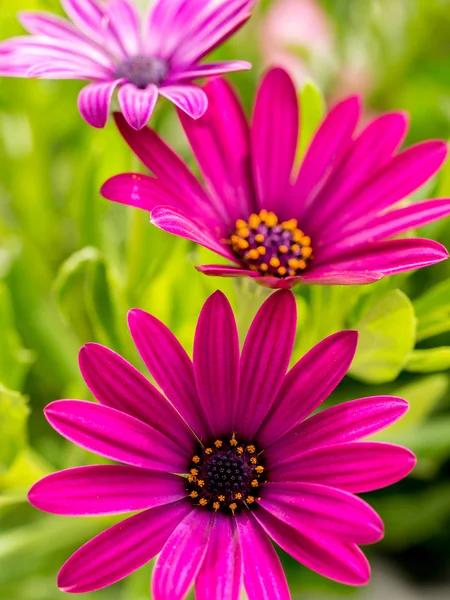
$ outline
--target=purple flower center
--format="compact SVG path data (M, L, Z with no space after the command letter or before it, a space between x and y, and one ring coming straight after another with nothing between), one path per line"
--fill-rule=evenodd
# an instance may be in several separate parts
M238 259L248 268L254 271L258 271L263 275L274 276L280 278L297 275L307 268L308 262L312 260L313 250L311 246L311 238L304 234L297 226L297 219L292 219L280 223L275 213L263 210L258 214L252 214L247 221L239 219L236 223L236 229L229 241L232 250Z
M243 507L252 508L259 496L259 486L266 480L264 467L261 463L260 454L255 445L240 443L234 436L228 440L216 440L210 445L199 448L198 453L193 456L188 477L186 490L195 505L201 506L209 510L220 511L226 514L232 514L240 511Z
M166 60L155 57L151 57L142 55L132 57L128 57L116 67L115 77L119 79L123 78L140 89L144 89L150 84L160 85L168 75L169 69L169 65Z

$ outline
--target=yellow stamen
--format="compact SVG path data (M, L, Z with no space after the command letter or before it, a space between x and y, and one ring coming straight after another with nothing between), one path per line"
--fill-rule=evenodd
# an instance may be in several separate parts
M212 454L213 451L212 448L206 448L205 451L206 454L208 455Z
M247 451L251 454L252 454L256 451L256 447L253 445L248 445L247 447Z
M297 220L295 219L291 219L287 221L281 223L281 225L284 229L294 231L297 227Z
M231 503L229 506L229 508L233 511L237 508L237 504L235 503Z
M213 504L213 508L216 510L218 510L220 507L220 503L218 502L214 502Z
M238 454L242 454L244 450L243 447L238 447L236 451Z
M196 480L196 478L194 476L190 475L188 477L188 482L191 483L195 482Z
M273 212L269 212L265 220L267 226L270 227L275 227L278 223L278 217Z
M236 229L240 229L248 227L247 226L247 222L241 219L238 219L236 222Z
M199 480L198 479L197 484L199 487L203 487L205 483L204 480Z
M298 229L293 232L293 238L294 242L299 243L301 243L303 236L303 232L300 230Z
M250 459L250 463L253 464L257 464L257 458L255 457L251 457Z
M196 464L200 462L200 457L196 455L192 458L192 462L196 463Z
M259 246L257 249L258 254L261 255L265 255L266 253L266 248L263 246Z
M311 247L303 247L302 250L302 257L305 259L307 259L311 257L313 250Z
M236 495L235 493L235 499L239 499L238 500L242 498L242 494L241 493L237 493Z
M249 230L247 226L246 226L237 230L239 236L246 238L249 236Z
M238 245L240 249L245 250L249 247L249 243L245 240L240 238L237 244Z
M193 498L197 498L198 496L198 492L194 491L193 490L190 494L190 497Z
M223 495L219 495L218 498L219 501L224 502L225 500L225 496Z
M248 223L251 229L255 229L259 226L261 222L261 218L257 215L256 214L252 214L249 219Z
M264 209L260 211L259 216L260 220L264 222L269 214L267 210Z
M286 274L287 270L285 267L280 267L277 269L277 273L281 276L284 276Z
M249 504L251 504L255 502L255 498L253 496L249 496L246 498L246 502Z
M303 270L305 269L307 265L305 261L303 260L299 260L298 263L298 269Z
M285 245L280 245L278 249L280 253L284 254L288 252L288 247Z
M247 254L247 259L254 260L258 259L259 255L258 251L255 249L251 249Z
M264 242L264 238L265 239L263 234L257 234L255 237L255 241L260 244Z
M295 258L288 260L288 265L293 269L297 269L298 267L298 262L300 262L296 259Z
M208 502L206 499L202 498L201 500L200 498L199 504L202 506L206 506Z
M238 445L238 441L234 438L233 437L230 441L230 445L233 446L233 447Z
M268 270L268 265L264 263L259 266L259 270L262 272L267 272Z
M224 443L220 440L216 440L214 443L214 444L216 447L217 448L221 448L223 444Z
M264 467L260 465L255 468L257 469L255 469L258 474L260 474L264 472Z
M292 252L296 253L300 251L300 247L299 244L292 244L290 248Z
M272 257L270 261L270 266L272 266L274 268L278 268L280 265L280 260L276 257Z
M302 247L303 246L310 246L311 244L311 238L308 236L303 236L301 240Z
M195 468L194 468L190 470L191 475L196 476L198 475L199 471Z
M255 479L251 481L251 486L254 487L258 487L259 485L259 484L258 480Z

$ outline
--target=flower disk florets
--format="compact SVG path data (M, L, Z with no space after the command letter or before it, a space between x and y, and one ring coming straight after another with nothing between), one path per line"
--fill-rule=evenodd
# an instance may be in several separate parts
M266 471L261 459L260 452L254 444L243 444L233 437L228 440L215 440L212 444L201 447L192 459L186 489L194 504L210 510L221 511L228 515L238 512L244 507L253 508L257 499L259 499L259 486L266 481Z
M160 85L167 77L169 70L169 66L167 61L156 57L151 57L142 55L129 57L119 64L116 69L115 76L119 79L125 79L140 89L144 89L151 84Z
M311 245L311 238L298 228L297 219L291 219L280 223L275 213L263 210L258 214L252 214L247 221L239 219L236 223L236 229L229 242L234 254L247 266L253 271L257 271L263 275L281 278L288 276L294 276L299 274L307 268L308 262L312 260L313 251Z

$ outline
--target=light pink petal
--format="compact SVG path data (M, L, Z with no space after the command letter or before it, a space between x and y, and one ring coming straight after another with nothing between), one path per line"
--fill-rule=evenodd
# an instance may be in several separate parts
M405 198L429 180L438 170L442 166L447 154L447 147L445 143L438 141L428 141L409 148L393 158L375 174L371 177L369 181L347 199L344 205L333 213L329 213L321 232L325 239L328 232L339 234L343 226L350 222L356 226L367 221L369 216L382 211Z
M114 33L122 49L124 55L129 56L137 55L141 53L140 32L140 17L132 0L109 0L104 8L106 15L109 20L109 27Z
M31 489L28 495L29 502L40 510L54 514L70 516L109 515L137 511L175 502L186 497L182 477L129 466L115 465L96 465L70 469L52 474L38 481Z
M153 572L152 583L152 599L157 600L180 600L185 597L202 565L203 559L207 550L213 518L213 513L200 508L192 511L178 526L171 535L158 558Z
M151 211L151 223L157 227L169 233L188 239L205 247L230 260L234 260L233 256L227 245L219 242L219 236L216 236L200 222L196 222L192 219L183 211L165 206L160 206Z
M206 302L200 314L195 335L194 348L194 369L196 384L201 405L210 429L211 437L219 438L230 435L233 431L235 415L237 407L239 384L239 363L240 349L236 322L229 302L223 293L216 291Z
M118 99L123 115L131 127L136 130L142 129L147 123L155 107L158 97L158 88L154 85L150 85L144 90L139 89L132 84L129 83L122 86L118 93Z
M322 341L309 351L288 373L285 377L272 409L258 433L258 439L263 447L266 448L284 436L293 429L315 410L333 391L342 380L350 366L356 351L358 336L357 331L343 331L332 335Z
M123 57L124 55L121 45L111 26L111 21L107 14L104 6L96 0L61 0L62 7L76 27L88 37L107 49L119 57Z
M75 552L63 566L58 577L58 586L62 591L70 593L86 593L106 587L124 578L145 564L158 554L176 527L192 510L191 502L183 501L148 510L123 521L101 533Z
M189 207L197 214L203 214L205 218L210 218L213 214L212 202L198 180L188 168L182 159L169 148L156 132L149 128L137 131L128 125L124 117L119 113L115 113L114 117L118 128L124 139L131 149L149 170L156 176L163 187L172 193L177 205ZM162 203L171 206L171 201Z
M230 277L250 277L256 280L259 285L271 289L291 289L295 286L301 284L345 285L361 285L375 282L379 280L383 277L383 273L376 272L362 273L347 271L343 272L335 271L330 268L313 269L302 276L288 277L284 278L266 277L262 277L259 273L237 267L221 265L201 265L196 267L197 270L209 276Z
M139 420L114 409L95 403L76 400L61 400L49 404L45 409L45 415L51 426L61 435L72 442L94 453L116 461L135 466L166 472L182 473L186 471L186 450L181 448L176 441L168 438L160 432Z
M302 564L326 577L348 585L366 585L370 578L370 565L361 550L354 544L331 537L321 533L302 534L278 519L262 508L255 513L255 517L265 530L281 548Z
M160 88L159 93L172 102L180 109L193 119L198 119L206 112L208 105L208 99L204 91L200 88L192 85L184 84L172 85L168 85Z
M246 592L249 600L290 600L290 593L282 565L268 537L250 512L244 511L238 516L237 520L242 554L244 582Z
M81 372L86 383L92 393L100 403L123 412L144 422L169 437L175 437L189 455L195 440L190 429L171 405L142 374L120 356L109 349L100 345L91 343L85 345L81 350L79 356L79 363Z
M101 128L105 127L109 114L110 106L113 94L120 80L103 83L92 83L84 87L81 91L78 97L78 107L82 117L88 124L96 128Z
M186 198L174 193L170 188L166 187L164 182L149 176L138 173L124 173L111 178L101 187L101 194L109 200L144 210L150 212L157 206L174 204L174 206L186 209Z
M408 119L404 113L387 113L377 118L370 123L352 144L347 156L323 189L310 206L305 217L308 223L308 234L314 234L323 224L326 228L328 216L337 209L344 210L346 201L383 166L388 162L405 137L408 124Z
M395 236L399 234L427 224L450 215L450 199L433 199L390 211L379 216L374 217L368 222L357 227L350 224L346 231L342 231L342 239L331 241L320 250L320 259L324 261L347 250L372 242Z
M284 482L282 483L265 483L261 488L261 499L258 504L284 523L292 527L301 534L311 534L311 532L319 532L329 535L331 531L334 538L360 544L371 544L379 541L383 536L383 523L378 514L365 502L353 494L323 485L296 482L292 483Z
M358 97L351 97L340 103L330 111L314 137L302 163L296 182L292 188L291 197L292 216L301 219L306 209L323 187L333 170L348 150L351 143L353 132L357 124L360 114L360 101Z
M294 296L290 291L281 290L271 295L264 303L255 317L246 338L242 352L239 398L235 429L240 438L251 440L259 428L264 419L269 412L281 386L291 357L296 330L297 310Z
M428 266L442 261L448 258L447 250L440 244L432 240L415 238L411 239L399 239L369 243L352 250L345 251L340 257L324 258L324 264L331 270L342 271L373 272L380 272L384 275L391 275ZM320 255L318 255L316 265L322 266Z
M388 396L380 396L359 399L329 408L297 425L289 433L278 439L270 448L270 458L272 466L288 462L293 458L314 448L339 443L346 443L367 437L388 426L396 421L406 413L409 405L404 399Z
M252 65L246 61L221 61L223 62L208 63L196 65L171 75L168 81L170 83L187 82L197 78L209 77L221 75L232 72L247 70L251 69Z
M198 436L207 437L208 430L204 415L198 397L192 363L184 349L169 329L153 316L143 311L135 309L129 312L128 321L131 334L142 359L157 383L169 400Z
M238 600L240 596L241 582L242 560L238 534L236 520L217 512L214 517L207 551L197 577L195 589L196 593L196 600L211 600L215 599L226 600Z
M292 218L291 207L286 205L286 199L297 148L299 125L299 108L296 90L290 77L282 68L273 68L266 75L261 82L254 109L251 132L251 140L253 173L257 194L259 208L275 211L281 220Z
M317 448L311 451L297 456L290 461L278 466L271 471L271 481L301 481L321 484L342 489L354 493L360 493L382 488L395 483L405 477L413 470L416 460L414 454L407 449L396 445L378 442L350 442L352 443L333 444Z
M228 234L234 230L236 220L242 218L247 219L257 208L253 185L250 152L249 127L241 104L232 87L221 79L213 79L204 88L208 98L208 109L205 115L196 122L179 113L180 118L193 150L209 188L217 211L226 225Z
M103 80L105 77L103 70L95 67L92 68L88 66L77 66L65 61L59 60L60 61L45 62L36 64L28 68L21 76L30 78L53 79L70 79L93 80Z

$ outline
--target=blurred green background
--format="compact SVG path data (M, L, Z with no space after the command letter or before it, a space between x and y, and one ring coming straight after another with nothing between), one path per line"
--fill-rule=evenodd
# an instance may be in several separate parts
M97 192L106 177L138 167L111 122L103 132L88 127L79 117L75 103L80 82L1 79L0 84L0 599L5 600L58 600L65 596L56 589L57 570L74 549L111 523L112 519L71 519L40 514L26 504L26 491L36 479L57 469L99 461L61 439L46 423L41 409L54 398L90 398L77 370L77 351L84 342L97 341L111 347L142 368L126 330L126 312L131 306L146 309L165 321L190 350L197 316L208 294L221 287L233 301L243 333L263 296L254 286L203 277L193 269L195 264L211 260L207 252L149 226L147 214L107 203ZM412 407L406 418L376 438L406 444L418 454L419 463L411 478L387 490L365 495L386 521L386 540L366 550L374 566L374 581L366 590L355 590L327 581L283 556L294 598L331 599L350 596L356 599L447 597L450 584L450 399L448 389L450 361L450 262L410 275L392 278L369 287L297 289L299 324L295 359L324 336L344 327L358 327L362 341L350 373L331 399L332 403L387 392L408 398ZM301 153L322 116L325 105L354 91L365 95L366 118L388 109L406 109L412 117L408 143L434 137L449 138L450 122L450 0L264 0L246 28L216 53L222 57L252 59L254 71L233 76L249 108L259 76L268 64L277 63L289 69L297 81L303 112ZM15 16L18 9L42 9L60 13L58 0L2 0L0 7L0 39L22 33ZM145 600L148 596L149 566L106 591L80 596L100 600ZM152 123L191 164L192 159L172 107L163 103ZM436 178L410 200L450 194L450 161ZM448 219L418 232L450 246L450 223Z

